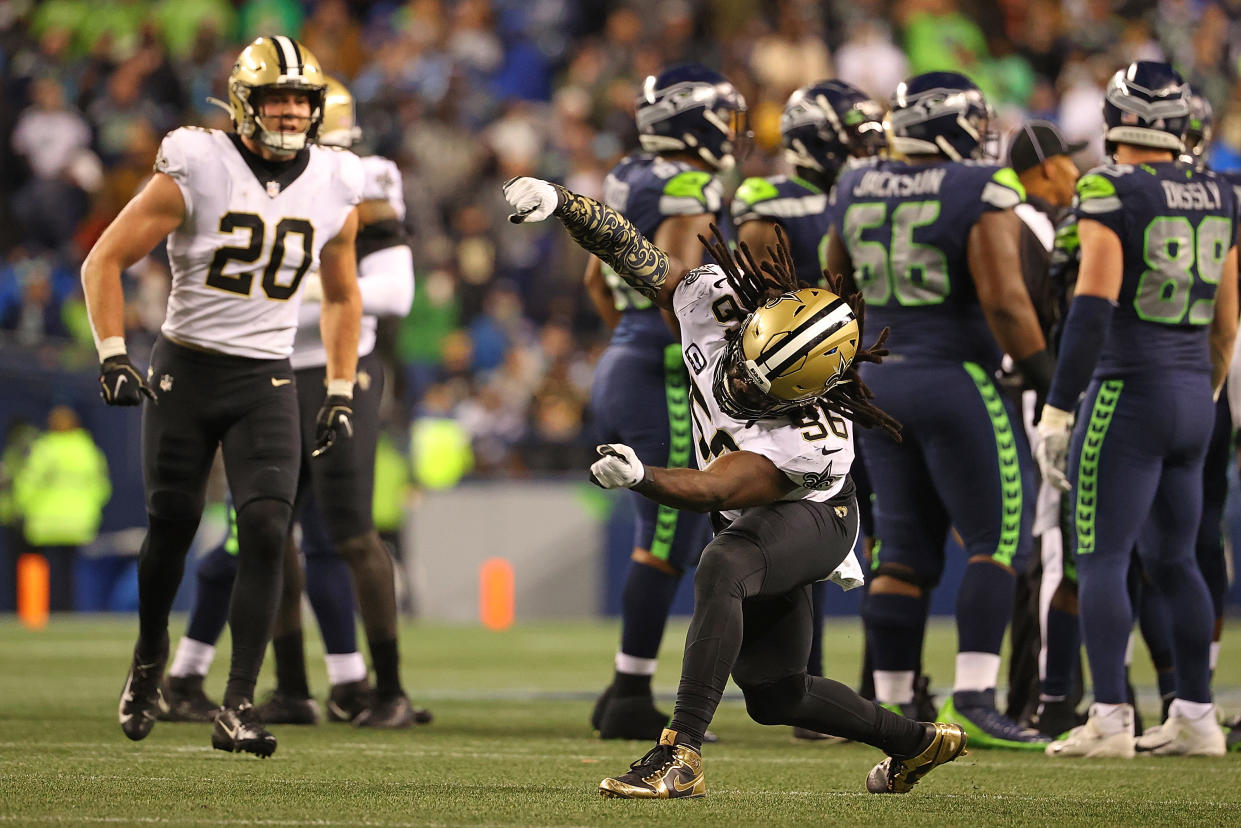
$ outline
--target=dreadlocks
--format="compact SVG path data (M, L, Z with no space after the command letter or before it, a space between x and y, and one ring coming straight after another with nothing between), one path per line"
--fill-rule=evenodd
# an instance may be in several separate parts
M799 286L786 234L780 226L776 226L777 240L775 248L767 247L767 257L761 264L757 263L748 245L743 242L736 251L731 248L716 225L711 224L712 239L699 235L699 240L719 265L745 313L753 313L760 305L785 293L796 291ZM844 295L844 279L825 270L823 274L827 289L845 299L857 321L859 344L851 364L837 383L814 404L825 412L841 416L864 428L880 428L898 442L902 440L900 423L873 403L874 395L861 378L857 368L860 362L880 363L889 352L884 346L890 330L886 326L869 348L863 345L865 300L859 291ZM742 322L727 333L729 339L739 335L744 326Z

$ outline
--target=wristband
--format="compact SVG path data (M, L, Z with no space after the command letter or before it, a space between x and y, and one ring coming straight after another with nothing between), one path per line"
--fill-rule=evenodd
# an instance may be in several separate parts
M350 379L332 379L327 381L327 396L340 396L352 399L353 395L354 380Z
M110 357L128 354L124 337L120 336L113 336L102 339L98 346L98 352L99 360L101 364Z

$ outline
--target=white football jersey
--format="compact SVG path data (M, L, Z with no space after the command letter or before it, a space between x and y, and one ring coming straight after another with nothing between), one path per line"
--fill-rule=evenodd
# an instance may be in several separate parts
M339 233L351 209L362 199L363 175L360 158L346 150L309 146L306 157L277 181L262 182L228 132L191 127L171 131L163 140L155 164L156 171L169 175L181 189L186 211L184 222L167 238L173 281L162 332L172 339L193 346L249 358L270 359L287 357L291 354L301 301L298 289L305 275L318 272L322 246Z
M740 420L722 412L712 391L716 371L726 352L725 331L745 317L719 266L707 265L691 271L678 286L673 297L674 310L680 323L684 357L690 376L690 408L700 469L727 451L744 450L765 456L798 486L784 498L828 501L840 493L853 460L852 422L816 409L797 420L790 416ZM744 510L721 512L726 519L736 519Z
M406 207L403 193L402 176L395 162L382 156L372 155L361 158L365 180L362 197L363 201L384 200L393 208L399 221L404 222L406 215Z
M378 318L382 316L405 316L409 312L414 292L414 275L412 251L407 243L399 243L373 251L358 261L358 280L363 303L363 312L359 337L358 357L372 353L376 343ZM380 156L365 156L360 159L364 173L362 201L383 200L389 204L402 223L406 214L400 171L394 162ZM300 311L291 364L295 370L326 365L327 357L320 330L320 304L307 302Z

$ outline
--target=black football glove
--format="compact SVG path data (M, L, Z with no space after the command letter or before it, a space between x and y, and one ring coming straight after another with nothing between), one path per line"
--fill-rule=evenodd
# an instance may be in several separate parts
M312 453L312 457L318 457L333 447L339 437L349 438L353 437L352 415L352 399L341 395L328 395L324 401L318 413L316 421L316 447Z
M116 406L135 406L140 405L144 396L153 401L157 399L141 374L125 354L109 356L101 363L100 370L101 396L106 404Z

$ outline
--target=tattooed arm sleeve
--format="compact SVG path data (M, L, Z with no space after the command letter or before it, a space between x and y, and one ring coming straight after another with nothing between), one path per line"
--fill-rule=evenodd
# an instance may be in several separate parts
M619 212L593 199L554 185L559 195L559 203L554 212L577 243L609 265L637 291L660 304L668 304L671 292L683 269L675 267L668 254L650 242ZM669 277L672 273L677 275L669 285Z

